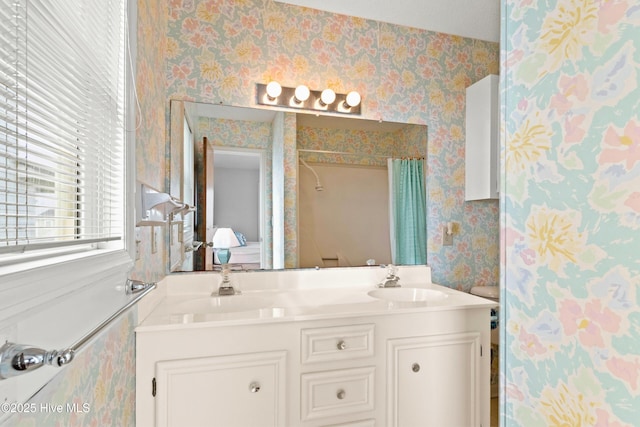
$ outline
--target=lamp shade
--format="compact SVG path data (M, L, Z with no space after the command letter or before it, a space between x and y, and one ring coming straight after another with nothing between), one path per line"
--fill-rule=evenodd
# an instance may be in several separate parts
M213 243L213 248L228 248L241 246L234 232L231 228L218 228L215 232L212 243Z

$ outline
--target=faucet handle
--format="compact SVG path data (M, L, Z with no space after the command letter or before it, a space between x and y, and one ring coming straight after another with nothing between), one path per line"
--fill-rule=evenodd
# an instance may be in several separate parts
M386 277L382 281L382 282L378 284L378 287L400 287L399 281L400 277L396 274L397 270L396 266L392 265L387 265L387 273Z
M390 264L388 265L387 266L387 277L390 278L398 278L397 273L397 266L393 265L394 264Z

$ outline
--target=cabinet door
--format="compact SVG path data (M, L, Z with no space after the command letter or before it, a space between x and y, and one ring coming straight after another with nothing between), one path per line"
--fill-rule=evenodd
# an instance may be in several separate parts
M285 426L285 371L286 353L282 351L245 354L158 362L156 366L156 426L222 426L226 427L269 426Z
M388 426L415 427L479 427L481 418L480 409L480 348L481 340L479 332L394 339L388 341L388 398L387 406Z
M466 93L465 132L465 200L467 201L499 198L499 101L498 93L499 77L495 75L490 75L467 88Z

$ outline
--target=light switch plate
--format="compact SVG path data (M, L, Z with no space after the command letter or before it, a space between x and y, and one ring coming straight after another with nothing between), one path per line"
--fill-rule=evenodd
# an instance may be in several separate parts
M452 246L453 244L453 233L451 234L447 234L447 226L443 226L442 229L442 245L445 246Z
M151 226L151 253L153 254L157 253L158 249L158 242L160 239L160 235L159 237L160 231L160 227Z

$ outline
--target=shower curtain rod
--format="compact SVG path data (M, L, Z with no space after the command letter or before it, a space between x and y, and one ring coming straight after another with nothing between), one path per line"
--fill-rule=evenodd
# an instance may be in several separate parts
M338 151L325 150L303 149L298 149L299 152L313 153L324 154L352 155L357 155L370 157L385 158L389 158L407 160L423 160L426 158L423 156L412 157L410 156L396 157L388 155L379 155L363 153L346 152Z
M327 154L350 155L356 155L372 157L387 158L391 157L393 156L385 155L379 155L363 153L346 152L338 151L323 150L305 149L298 149L299 152L315 153L322 154Z

